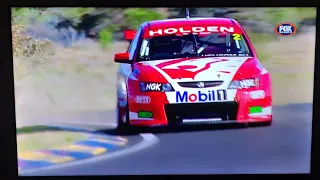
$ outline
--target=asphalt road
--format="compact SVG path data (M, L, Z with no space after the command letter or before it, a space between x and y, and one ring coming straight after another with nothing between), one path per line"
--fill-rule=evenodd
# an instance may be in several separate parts
M266 173L308 173L310 168L311 134L312 122L312 104L295 104L297 105L274 106L274 123L269 127L236 128L228 126L222 128L212 127L204 128L194 127L176 131L151 129L145 132L153 133L159 140L158 143L148 148L129 154L110 159L101 159L96 162L84 163L79 165L52 169L53 170L40 171L25 175L108 175L141 174L241 174L253 173L255 174ZM106 121L107 117L114 118L114 112L106 111L108 112L88 112L80 114L70 114L59 120L66 122L81 122L77 126L96 129L109 129L97 124ZM127 136L130 140L138 139L138 135ZM104 130L105 133L111 133L112 130Z

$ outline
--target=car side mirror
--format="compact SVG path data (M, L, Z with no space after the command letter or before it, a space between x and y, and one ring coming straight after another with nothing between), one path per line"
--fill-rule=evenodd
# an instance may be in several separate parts
M119 63L125 63L130 64L134 61L130 60L130 54L126 52L127 53L119 53L115 54L114 58L114 62Z
M130 41L132 41L136 33L136 30L125 30L124 32L124 36L125 40Z

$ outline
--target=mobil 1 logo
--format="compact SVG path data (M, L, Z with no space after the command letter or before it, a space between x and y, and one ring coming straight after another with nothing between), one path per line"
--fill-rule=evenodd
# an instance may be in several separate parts
M217 91L217 99L220 100L227 100L227 94L226 90L222 89L218 90Z
M207 90L209 91L200 90L196 93L190 93L187 91L179 92L178 90L176 93L176 102L181 102L185 103L192 102L209 102L222 101L227 100L227 94L226 90L222 89L218 89L220 90Z

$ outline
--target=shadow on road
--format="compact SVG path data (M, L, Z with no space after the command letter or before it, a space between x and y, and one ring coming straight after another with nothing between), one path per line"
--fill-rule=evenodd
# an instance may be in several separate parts
M96 122L100 124L108 123L115 120L115 110L106 110L104 111L83 111L71 112L67 114L61 114L46 116L33 117L32 120L39 119L43 124L43 119L50 120L47 124L53 123L54 124L60 124L63 126L72 127L72 129L68 129L64 128L63 130L74 131L84 131L82 128L86 129L86 126L96 130L94 131L112 135L118 135L131 136L136 135L140 133L152 133L156 134L167 133L179 133L188 132L222 130L226 130L258 126L253 124L246 125L232 124L215 124L179 126L173 127L163 127L143 128L125 129L122 131L117 131L112 127L104 126L100 125L90 124L90 122ZM293 114L292 116L296 119L302 119L311 118L310 113L312 113L312 103L301 103L299 104L277 105L273 106L273 119L274 125L279 126L279 124L287 124L288 115ZM79 125L79 130L75 130L74 127L78 127ZM82 124L72 123L72 121L74 122L76 121ZM295 120L296 123L300 123L300 121ZM60 120L55 123L55 119ZM55 132L57 129L55 126L54 128ZM71 124L67 123L71 120ZM292 124L293 122L289 123Z
M161 127L135 127L133 128L120 130L114 129L98 130L98 132L103 133L110 135L117 135L132 136L137 135L141 133L151 133L155 134L168 133L176 133L191 132L202 131L223 130L238 129L252 127L261 127L268 126L268 124L262 123L258 123L260 124L254 123L256 124L220 124L200 125L191 125L177 126L171 127L173 126Z
M102 130L98 131L100 132L112 135L124 135L129 136L136 135L140 133L152 133L156 134L167 133L173 133L194 132L199 131L226 130L253 127L263 127L269 124L264 124L258 123L260 124L222 124L200 125L192 125L172 127L164 127L142 128L126 129L122 131L118 131L114 129ZM312 112L312 103L296 103L298 104L276 105L273 107L274 117L274 122L281 122L280 120L284 119L283 115L285 114L289 114L293 112L298 112L302 114L304 114L304 112Z

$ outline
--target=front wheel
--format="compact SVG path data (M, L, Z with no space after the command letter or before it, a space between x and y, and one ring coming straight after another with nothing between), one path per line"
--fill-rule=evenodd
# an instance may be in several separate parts
M117 129L121 130L127 128L131 126L129 120L129 114L128 105L126 105L125 109L126 113L125 117L123 117L121 116L119 104L117 106Z
M133 133L135 132L135 128L130 124L129 111L128 102L125 108L125 118L123 117L121 117L120 108L118 103L117 108L118 108L117 112L118 114L117 125L117 131L121 133L126 133L124 134L128 133L131 134L129 133Z

